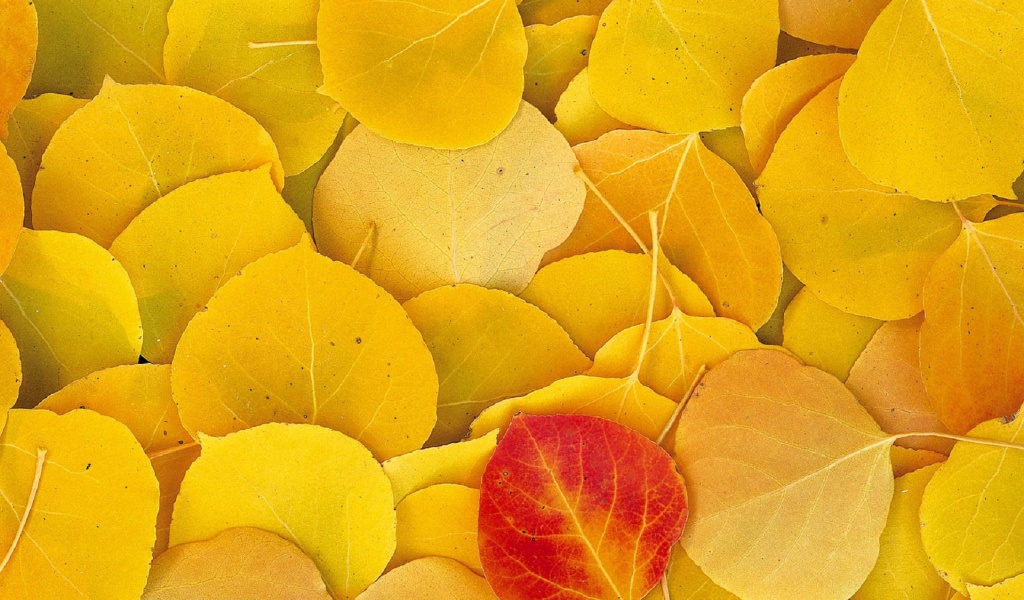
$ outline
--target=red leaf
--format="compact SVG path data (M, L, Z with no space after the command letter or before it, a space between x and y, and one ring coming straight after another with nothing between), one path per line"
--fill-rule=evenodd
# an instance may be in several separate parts
M513 420L484 471L479 514L479 542L481 559L487 579L501 600L559 599L639 599L657 583L665 571L671 547L679 540L688 513L685 487L673 460L656 444L628 428L601 418L573 415L538 416L520 415Z

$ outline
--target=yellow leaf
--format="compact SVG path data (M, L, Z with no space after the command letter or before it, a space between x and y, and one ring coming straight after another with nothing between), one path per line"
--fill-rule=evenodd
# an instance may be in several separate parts
M739 350L758 348L762 346L751 330L740 323L724 318L688 316L674 308L667 318L650 324L650 339L646 349L641 350L645 325L637 325L618 333L597 352L593 367L586 374L601 377L627 377L634 371L642 354L643 360L638 375L639 381L657 393L677 402L682 400L703 367L712 368Z
M149 204L185 183L220 173L254 169L268 163L278 189L283 185L283 174L273 142L255 120L222 100L195 90L175 86L119 85L108 80L98 96L68 118L56 132L44 154L32 197L33 225L38 228L62 230L86 235L105 247Z
M1024 572L1024 561L1019 550L1024 542L1024 525L1018 518L1024 510L1024 454L1021 450L1023 418L986 421L971 431L969 437L1008 443L1013 447L1004 447L967 442L957 442L948 459L936 472L925 490L920 512L920 529L925 549L932 564L952 587L964 594L968 592L967 584L990 586Z
M358 596L356 600L394 600L398 598L414 598L418 600L497 600L486 580L476 575L462 564L450 559L439 557L428 557L411 562L386 573L364 592Z
M441 556L456 560L470 568L479 575L483 575L477 541L477 516L480 492L476 489L456 484L439 484L411 493L397 505L397 545L389 566L389 570L417 559L429 556Z
M855 55L843 54L824 54L803 57L784 63L759 77L743 97L741 119L744 137L754 171L759 174L763 171L781 134L804 106L830 84L843 76L855 59Z
M633 378L603 378L583 375L559 380L547 387L521 397L504 400L484 410L472 423L469 437L477 437L494 429L499 429L503 433L515 415L521 412L532 415L574 414L604 418L626 426L653 440L658 438L668 423L676 407L676 403L654 392Z
M368 275L401 300L450 283L471 283L518 293L528 284L545 252L567 239L583 207L585 186L576 175L577 161L568 144L537 110L525 102L510 127L486 145L462 151L448 151L397 144L361 126L348 136L318 185L314 201L314 222L318 245L328 255L347 262L361 256Z
M1024 573L1007 579L993 586L980 586L967 583L967 588L969 592L971 600L1016 600L1024 596Z
M832 45L844 48L858 48L872 24L890 0L818 0L811 2L804 0L782 0L780 4L780 18L782 30L793 36L822 45Z
M143 210L111 244L110 251L126 269L137 294L145 333L142 354L151 363L170 363L180 336L194 315L203 308L219 287L249 263L267 254L293 247L305 234L305 228L277 191L271 178L269 164L256 170L218 175L188 183L172 191Z
M591 92L588 68L584 68L572 79L557 101L554 111L556 117L555 126L572 146L597 139L602 135L611 131L621 129L634 129L634 127L626 124L610 116L596 103Z
M891 449L890 455L893 465L893 472L895 477L899 477L931 465L944 462L949 456L928 450L915 449L894 445Z
M767 321L773 310L781 288L782 266L775 233L759 213L751 193L732 167L704 146L698 135L680 136L644 131L617 131L575 148L580 164L595 187L588 193L582 215L570 238L547 257L548 261L585 252L608 249L636 250L639 246L630 229L644 242L650 240L648 213L656 210L661 218L660 241L666 257L704 290L718 314L742 322L755 329Z
M646 596L644 600L739 600L733 595L718 586L700 570L686 554L681 544L676 544L673 548L668 570L666 574L667 581L668 597L664 595L662 585L658 585Z
M104 249L82 236L55 231L35 231L24 229L9 268L0 279L0 316L14 335L20 349L25 377L18 406L30 407L67 384L97 370L120 365L137 363L142 345L142 329L137 300L129 278L123 267Z
M60 94L44 94L35 98L22 100L15 108L8 121L9 135L7 142L7 150L14 161L20 174L25 201L25 226L31 226L30 200L44 151L58 128L71 114L86 104L87 100Z
M174 511L170 538L171 546L208 539L222 531L236 527L255 527L277 534L295 544L316 563L331 595L342 600L355 597L382 573L395 547L395 512L390 483L369 451L356 441L336 431L317 426L273 423L255 427L220 438L201 435L202 453L186 474Z
M159 497L156 478L143 451L127 428L114 420L85 409L61 416L45 410L12 410L0 442L0 493L6 500L0 510L0 597L15 599L40 598L102 598L106 600L137 600L144 589L152 556Z
M433 357L440 384L437 422L427 444L432 446L454 442L464 437L472 420L485 408L503 398L520 396L545 386L558 379L579 374L590 368L591 362L575 345L559 324L538 308L506 292L462 284L428 291L405 303L404 308L423 337Z
M353 118L349 115L334 141L323 156L312 166L301 173L286 178L282 196L304 223L309 233L313 233L312 217L315 188L320 178L336 154L343 140L358 124Z
M740 124L740 105L743 95L755 79L774 65L779 28L778 2L771 0L733 0L716 2L712 7L698 0L614 0L602 14L602 24L594 41L590 62L591 87L596 100L610 115L625 122L648 129L677 133L687 133L732 127Z
M321 0L316 36L325 78L321 91L336 100L371 130L394 141L438 148L468 148L488 142L509 125L518 110L523 90L527 45L522 23L513 0L435 0L426 5L392 2L388 0Z
M24 218L25 204L18 172L15 163L8 155L7 149L0 142L0 275L2 275L12 259L18 244Z
M611 0L520 0L519 11L525 24L530 25L539 24L554 25L563 20L580 15L600 16Z
M893 489L889 449L892 444L840 381L777 350L751 350L738 353L707 373L682 413L678 427L675 450L689 493L691 514L682 538L687 554L716 584L745 599L786 599L845 600L857 590L874 565Z
M1024 386L1024 363L1018 359L1024 352L1024 318L1020 312L1024 302L1024 272L1020 269L1024 256L1024 215L1016 214L979 224L964 222L963 230L953 246L936 262L924 288L925 321L921 329L921 364L924 384L943 422L955 433L963 433L986 419L1013 414L1020 408Z
M764 344L781 346L783 341L784 313L790 303L796 295L803 287L803 283L798 280L784 264L782 286L777 304L771 317L757 332L757 336Z
M38 37L38 16L32 0L0 0L0 80L3 84L0 88L0 141L6 140L8 135L8 119L25 94L31 78L35 62Z
M160 505L156 523L157 536L153 554L158 555L167 548L170 523L174 502L186 471L199 454L199 447L182 425L171 396L170 366L138 364L115 367L99 371L71 383L42 401L37 408L64 414L80 408L88 409L116 420L126 425L141 445L150 460L160 487Z
M929 432L948 433L924 387L920 365L920 331L923 318L917 317L910 320L885 323L875 333L850 370L845 383L885 432L896 434L912 432ZM953 445L948 439L919 437L900 440L898 444L906 447L930 450L947 454Z
M137 0L127 3L116 0L77 0L70 2L59 0L33 0L39 15L39 45L36 63L27 95L31 97L48 92L68 94L81 98L90 98L99 91L107 76L124 83L164 83L163 48L167 33L166 15L173 0Z
M825 303L805 287L793 298L785 312L783 328L783 346L808 365L819 368L841 380L846 380L852 366L883 322L878 320L846 313Z
M918 515L925 488L939 466L932 465L897 478L887 523L881 535L879 559L874 568L858 592L853 596L853 600L904 600L910 598L917 600L944 600L950 596L950 588L937 573L929 561L922 544L921 529Z
M305 242L296 247L258 259L226 284L211 298L207 310L196 315L184 332L173 360L173 392L187 430L219 435L268 422L312 423L334 428L361 441L381 460L420 448L429 435L436 418L437 377L429 351L401 306L372 282L350 268L318 254Z
M755 186L755 180L757 175L754 171L749 156L743 131L740 126L700 133L700 140L707 148L726 162L735 170L749 190L753 193Z
M551 25L539 24L526 27L525 31L529 50L525 66L525 85L523 98L538 109L550 120L555 120L555 107L560 97L577 74L587 66L590 48L599 24L599 17L591 15L583 15L568 18Z
M5 324L0 320L0 432L2 432L7 420L7 411L14 406L17 400L22 380L22 366L19 351L15 339Z
M945 202L983 194L1014 198L1011 186L1020 173L1024 155L1024 96L1016 91L1024 88L1024 4L1016 0L999 1L994 6L970 0L894 0L881 12L860 48L858 58L845 77L840 101L839 122L844 146L853 165L873 181L925 199Z
M331 600L315 563L293 544L272 533L253 528L227 529L209 540L178 545L154 559L148 584L142 600L202 600L257 598L261 600Z
M389 459L382 464L385 473L390 479L396 503L400 502L410 494L430 486L441 484L458 484L473 488L479 488L483 471L496 446L498 430L494 430L478 438L432 448L421 449Z
M297 175L313 165L330 147L345 117L345 111L329 98L316 92L323 80L316 45L300 43L315 37L319 0L268 0L254 4L245 0L176 0L167 15L169 33L164 48L165 68L168 82L201 90L222 98L256 118L272 137L279 151L286 175Z
M886 320L908 319L922 310L921 293L926 275L936 259L953 242L961 226L952 206L927 202L870 182L849 163L840 140L837 107L840 82L834 82L806 105L784 131L758 183L762 211L777 233L787 267L820 299L844 312Z

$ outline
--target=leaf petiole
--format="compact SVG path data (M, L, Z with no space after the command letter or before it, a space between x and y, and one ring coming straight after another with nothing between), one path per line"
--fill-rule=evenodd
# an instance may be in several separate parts
M8 550L2 561L0 561L0 572L2 572L11 559L24 531L36 497L38 493L43 467L44 467L47 450L43 448L37 448L35 472L32 485L29 496L26 502L25 509L20 521L14 537Z

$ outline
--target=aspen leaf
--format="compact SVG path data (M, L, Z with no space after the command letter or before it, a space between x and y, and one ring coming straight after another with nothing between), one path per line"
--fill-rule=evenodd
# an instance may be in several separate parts
M602 135L611 131L621 129L634 129L634 127L626 124L607 114L596 102L591 94L588 69L585 67L571 80L555 105L554 112L556 120L554 124L572 146L582 143L596 140Z
M908 320L885 323L875 333L850 370L845 383L885 432L896 434L922 431L948 433L924 387L920 365L920 331L923 320L921 316ZM935 451L947 454L953 445L948 439L919 437L900 440L897 444L908 447Z
M927 202L870 182L849 163L840 141L837 106L840 82L832 83L801 110L784 131L758 183L762 211L777 233L787 267L821 300L845 312L885 320L907 319L922 310L921 292L926 275L937 258L953 242L961 226L952 206Z
M737 597L721 588L708 578L685 553L681 544L676 544L672 550L670 562L666 574L668 597L663 593L663 586L657 586L646 596L645 600L738 600Z
M551 25L539 24L526 27L525 31L529 51L524 69L525 77L524 99L539 110L550 120L555 120L555 107L560 97L574 77L587 65L590 48L599 24L599 17L591 15L582 15L568 18Z
M498 430L494 430L478 438L431 448L421 449L389 459L381 464L391 483L396 503L400 502L410 494L430 486L447 483L458 484L473 488L479 488L482 474L486 464L493 452L497 442Z
M173 394L187 430L219 435L268 422L310 423L334 428L362 442L381 460L420 448L429 435L436 418L437 376L427 347L401 307L380 288L349 267L317 254L305 242L296 247L263 257L242 270L215 294L204 311L196 315L183 333L173 360Z
M926 554L939 573L954 588L964 594L968 593L967 585L991 586L1024 572L1024 560L1020 550L1024 545L1024 525L1016 518L1024 509L1024 457L1019 445L1024 437L1021 430L1024 420L1011 418L986 421L970 431L969 437L1006 443L1013 447L1002 447L957 441L948 459L935 473L925 489L920 511L920 529Z
M841 381L846 379L852 366L883 322L878 320L846 313L825 303L805 287L790 302L785 312L783 328L783 346L792 352L806 364L820 369L831 374Z
M967 588L969 592L971 600L1014 600L1021 597L1024 592L1024 574L1012 577L992 586L979 586L968 583Z
M304 223L308 232L313 233L312 215L313 211L313 200L316 186L320 178L336 154L344 138L358 123L347 116L342 128L332 144L324 155L312 166L301 173L286 178L282 196Z
M963 231L949 250L939 258L928 277L924 290L925 320L921 328L921 365L924 384L942 421L955 433L963 433L985 419L1014 414L1024 400L1024 364L1018 359L1024 350L1024 324L1019 307L1024 306L1024 272L1019 268L1024 257L1024 215L1016 214L979 224L964 222Z
M38 19L33 0L1 0L0 5L0 81L4 82L0 90L0 142L8 138L8 119L28 88L36 58L36 51L38 40Z
M706 147L733 168L752 194L755 189L755 181L757 176L751 164L742 127L733 127L700 133L700 140Z
M512 0L436 0L425 5L373 0L321 0L316 34L325 78L321 91L336 100L372 131L390 140L436 148L456 149L476 146L491 140L509 125L518 110L524 87L523 67L527 56L527 44L521 19Z
M653 209L661 215L660 244L668 260L702 287L718 314L741 322L755 329L767 321L775 306L782 280L782 265L775 234L761 215L746 185L731 166L704 146L698 135L680 136L644 131L617 131L575 148L581 166L596 188L589 192L578 224L569 239L548 256L547 260L606 249L637 250L637 241L621 221L625 221L641 240L651 240L647 214Z
M563 599L584 597L640 600L664 574L672 546L677 542L687 517L687 498L683 480L669 456L658 445L623 426L595 417L564 415L539 417L526 415L515 417L486 468L481 493L479 521L480 554L487 580L502 600L542 598Z
M687 553L716 584L745 599L805 598L846 600L858 589L874 565L893 490L893 476L888 452L894 438L886 437L840 381L777 350L750 350L735 354L706 374L680 416L674 452L690 492L691 517L682 540Z
M992 5L968 0L894 0L883 10L865 38L856 61L844 79L839 106L839 126L844 147L852 164L872 181L921 198L938 201L957 200L983 194L1014 198L1011 186L1024 162L1024 97L1014 91L1024 87L1024 4L1016 0L1003 0Z
M477 513L480 502L479 490L464 486L446 483L427 487L410 494L396 505L397 521L396 548L388 568L392 569L417 559L429 556L440 556L457 560L478 574L483 575L477 542Z
M853 596L853 600L903 600L909 598L924 600L946 600L950 595L950 587L937 573L929 561L922 544L921 529L918 516L922 498L926 486L940 465L932 465L899 477L895 481L895 490L886 525L881 535L879 558L874 568L858 592Z
M949 456L934 451L908 448L902 446L894 445L891 449L890 455L893 465L893 469L894 477L899 477L931 465L944 462Z
M331 595L340 599L354 598L382 573L395 547L395 512L390 483L369 451L356 441L336 431L312 425L270 423L221 437L201 436L202 454L187 472L174 510L170 538L171 546L208 539L229 528L254 527L277 534L295 544L316 563Z
M8 156L6 148L0 142L0 275L2 275L9 264L17 247L24 217L25 204L23 199L21 183L15 162Z
M15 339L5 324L0 320L0 432L2 432L7 419L7 411L14 406L17 400L22 379L22 366L19 351Z
M185 183L219 173L254 169L268 163L278 189L283 185L283 172L272 140L254 119L222 100L190 88L156 85L119 85L108 79L98 96L68 118L58 129L44 154L31 199L34 227L81 233L105 247L149 204Z
M242 0L175 0L167 16L169 33L163 50L168 82L198 89L222 98L256 118L272 137L279 151L285 174L295 175L309 168L328 150L345 118L345 111L329 98L316 92L323 80L316 46L294 42L315 38L318 0L272 0L255 4Z
M24 229L9 268L0 279L0 318L11 329L20 350L24 374L19 406L30 407L67 384L92 372L114 366L138 363L143 336L137 300L129 278L123 267L105 250L90 240L79 235L52 231L36 231Z
M454 442L464 437L472 420L485 408L504 398L520 396L543 387L559 379L582 373L591 366L591 361L578 349L558 323L538 308L504 291L490 290L467 284L461 284L428 291L405 303L404 307L430 350L440 382L437 423L426 444L431 446Z
M244 527L225 530L209 540L181 544L160 555L154 560L149 580L142 600L212 600L242 598L259 598L263 600L331 600L315 563L293 544L275 534L258 529Z
M358 596L356 600L390 600L407 597L423 600L497 600L486 580L475 574L462 564L450 559L441 557L427 557L410 562L386 573Z
M554 25L563 20L581 15L600 16L611 0L522 0L519 4L519 11L525 24L529 26L536 24Z
M71 383L42 401L37 408L64 414L79 409L87 409L112 418L126 425L141 445L150 460L160 488L160 504L156 522L156 540L153 554L158 555L166 550L173 506L186 471L199 454L198 445L183 427L171 396L170 365L137 364L114 367L98 371Z
M205 306L216 290L246 265L267 254L287 249L297 244L305 233L305 227L279 195L271 177L269 164L255 170L218 175L188 183L172 191L143 210L113 241L109 249L126 269L138 296L144 332L142 355L152 363L170 363L179 338L192 317Z
M526 103L507 129L489 143L465 151L447 151L398 144L360 127L347 137L318 185L314 201L314 224L318 244L324 253L339 260L352 261L365 248L364 271L401 301L427 290L453 283L471 283L518 293L530 282L544 253L564 241L579 217L585 194L584 183L575 175L576 159L565 140L535 108Z
M151 559L159 497L156 478L143 451L126 427L112 419L87 410L77 410L62 416L46 410L12 410L0 441L0 492L6 500L0 510L0 546L6 554L0 562L0 598L102 598L106 600L137 600L145 587Z
M741 111L742 130L753 169L758 175L763 171L781 134L803 107L830 84L840 78L854 61L855 56L847 54L824 54L797 58L780 65L760 76L751 86L744 96Z
M803 289L803 283L798 280L784 264L782 286L775 310L769 319L757 332L757 336L762 343L769 345L781 346L783 342L784 313L790 303L799 291Z
M780 5L780 18L782 30L793 36L822 45L846 48L858 48L872 24L888 3L888 0L829 0L810 2L799 0L781 0Z
M691 133L740 125L740 101L752 82L775 64L776 46L779 33L779 4L770 0L731 0L708 6L699 0L613 0L601 16L602 24L594 41L590 61L591 88L596 100L612 117L643 128L674 133Z
M504 432L517 414L542 415L569 414L600 417L625 426L651 439L657 439L668 423L676 407L676 403L654 392L638 382L635 377L617 378L607 378L588 376L576 376L557 381L547 387L518 398L506 399L484 410L472 423L470 436L475 437L497 428Z

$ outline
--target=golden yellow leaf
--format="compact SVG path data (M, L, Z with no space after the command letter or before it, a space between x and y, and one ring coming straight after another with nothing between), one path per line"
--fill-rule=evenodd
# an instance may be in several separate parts
M109 249L126 269L139 299L144 335L142 355L152 363L170 363L181 334L194 315L204 307L216 290L249 263L267 254L289 248L297 244L305 233L305 227L278 193L270 174L270 165L255 170L217 175L188 183L172 191L143 210L113 241Z
M899 477L931 465L944 462L948 457L946 454L942 454L929 450L925 450L908 448L898 445L894 445L891 449L890 455L893 465L893 472L895 477Z
M36 64L28 90L28 97L48 92L68 94L81 98L90 98L99 92L106 76L126 84L164 83L163 48L168 31L166 17L173 0L136 0L126 3L115 0L77 0L70 2L59 0L33 0L39 15L39 44Z
M751 86L743 98L741 113L742 128L751 163L755 172L759 174L763 171L781 134L804 106L830 84L840 78L854 61L855 56L848 54L824 54L803 57L784 63L760 76Z
M777 304L771 317L757 332L758 338L765 344L770 345L781 346L783 341L784 314L790 302L803 287L803 283L798 280L784 264L782 286Z
M129 278L123 267L106 250L80 235L51 231L36 231L24 229L10 266L0 279L0 317L12 331L20 349L24 375L18 406L31 407L47 396L73 381L100 369L138 362L143 336L137 300Z
M875 333L850 370L846 384L883 430L889 433L929 432L948 433L924 387L920 365L920 333L922 317L907 320L885 323ZM930 450L947 454L953 445L948 439L919 437L900 440L898 444L906 447Z
M431 448L425 448L391 458L384 462L382 466L391 483L396 504L400 502L410 494L430 486L441 484L457 484L473 488L479 488L483 471L496 446L498 430L494 430L478 438Z
M244 527L225 530L209 540L188 543L176 546L160 555L154 560L148 584L141 600L221 600L250 598L264 600L331 600L315 563L293 544L275 534L255 528Z
M441 557L427 557L410 562L386 573L369 587L366 591L359 595L356 600L394 600L398 598L414 598L418 600L497 600L486 580L475 574L462 564L450 559Z
M555 120L555 107L559 99L570 83L581 70L587 66L590 48L599 24L599 16L582 15L568 18L551 25L539 24L526 27L525 31L529 50L525 66L525 85L523 98L538 109L550 120Z
M44 94L35 98L22 100L15 108L7 122L9 136L6 143L8 152L17 166L21 179L26 214L24 220L26 227L31 225L30 200L44 151L58 128L69 116L89 101L60 94Z
M25 94L31 78L35 62L38 37L38 19L33 0L0 0L0 80L3 84L0 88L0 141L6 140L8 135L8 119Z
M581 143L595 140L607 132L620 129L634 129L634 127L624 123L607 114L595 101L591 92L588 68L583 68L570 82L557 101L554 111L556 117L555 126L563 135L570 144L574 146Z
M88 236L105 247L149 204L187 182L225 172L250 170L269 163L276 186L283 186L283 172L272 140L254 119L222 100L195 90L174 86L142 85L119 85L108 79L98 96L68 118L55 133L44 155L32 196L33 225L38 228L63 230Z
M740 125L740 101L752 82L775 64L777 39L779 34L779 4L773 0L738 0L720 1L711 6L698 0L614 0L602 14L602 24L594 41L590 61L591 88L597 102L613 117L647 129L677 133L691 133Z
M820 369L831 374L840 380L846 380L852 366L883 322L878 320L846 313L825 303L805 287L790 302L785 312L783 328L783 346L792 352L806 364Z
M325 254L350 263L362 255L363 271L402 301L433 288L452 283L471 283L518 293L530 282L544 253L566 239L578 219L585 197L585 184L576 176L577 160L567 143L537 110L525 102L514 121L499 136L483 146L461 151L438 150L395 143L361 126L348 136L318 184L314 201L314 224L318 245Z
M404 307L430 350L440 382L436 423L427 444L432 446L454 442L464 437L472 420L485 408L503 398L520 396L545 386L558 379L584 373L592 363L575 345L558 323L538 308L504 291L487 289L465 283L429 290L405 303Z
M316 563L332 596L341 599L354 598L382 573L395 547L395 512L390 483L369 451L355 440L331 429L310 425L270 423L221 437L201 436L202 454L187 472L174 510L170 539L171 546L208 539L222 531L236 527L255 527L277 534L295 544Z
M980 586L967 583L967 588L969 592L971 600L1016 600L1024 596L1024 573L1007 579L999 583L992 586Z
M853 600L946 600L950 594L949 585L939 576L926 555L922 542L919 511L925 488L939 466L932 465L896 478L893 497L886 525L881 535L879 556L878 561L859 591L853 596Z
M837 106L840 82L832 83L806 105L784 131L758 183L762 211L777 233L787 267L820 299L844 312L886 320L908 319L922 310L921 292L926 275L937 258L953 242L961 226L952 206L927 202L870 182L848 161L840 139Z
M989 4L968 0L894 0L881 12L860 48L858 58L844 79L839 106L839 124L844 146L852 164L874 182L920 198L938 201L958 200L987 193L1014 199L1011 184L1020 174L1024 156L1024 96L1016 91L1024 87L1024 4L1014 0Z
M646 348L642 348L645 324L633 326L617 334L596 353L593 367L586 374L601 377L626 377L633 373L642 354L642 363L637 376L640 382L662 396L677 402L682 400L703 367L712 368L739 350L758 348L762 346L753 332L743 324L725 318L689 316L674 308L667 318L650 324L649 342Z
M18 244L24 218L25 204L18 172L15 162L8 156L7 149L0 142L0 275L2 275L12 259Z
M153 554L158 555L167 548L169 531L173 506L186 470L199 455L198 445L183 427L171 396L170 365L137 364L115 367L95 372L71 383L42 401L37 408L63 414L82 408L110 417L126 425L141 445L150 460L160 487L160 505L156 523L156 540Z
M45 598L102 598L106 600L137 600L144 589L152 555L159 496L156 478L142 449L124 424L84 409L61 416L46 410L12 410L0 442L0 492L6 500L0 507L0 596L12 599Z
M429 556L441 556L456 560L468 567L479 575L483 575L477 541L477 516L480 492L476 489L460 485L446 483L427 487L410 494L397 505L397 545L393 556L388 566L389 570L417 559Z
M316 91L323 81L316 45L296 43L315 38L319 0L268 0L254 4L243 0L176 0L167 15L169 33L163 50L168 83L196 88L222 98L256 118L272 137L279 151L286 175L297 175L313 165L327 150L334 140L345 117L345 111L335 102Z
M426 5L378 0L321 0L316 36L325 78L321 91L341 103L358 121L389 140L438 148L455 149L476 146L491 140L509 125L518 110L523 91L527 44L522 23L514 0L436 0Z
M401 306L375 284L347 266L319 255L304 241L293 248L258 259L221 287L209 302L207 310L196 315L183 334L173 361L173 393L187 430L219 435L264 423L279 422L319 424L336 429L361 441L381 460L420 448L431 432L436 418L437 377L428 349Z
M532 415L574 414L604 418L626 426L653 440L658 438L668 423L676 407L676 403L656 393L640 383L634 377L620 378L605 378L582 375L559 380L549 386L518 398L506 399L484 410L472 423L469 437L478 437L494 429L499 429L503 433L515 415L521 412Z
M667 581L668 597L663 592L663 584L657 586L646 596L644 600L738 600L734 595L721 588L708 578L685 553L681 544L677 544L673 547L669 566L666 575Z
M5 324L0 320L0 432L2 432L7 419L7 411L14 406L17 401L22 380L22 366L19 351L15 339Z
M948 459L935 473L925 491L920 510L920 529L925 550L932 564L952 587L964 594L968 593L967 584L990 586L1024 572L1024 559L1019 550L1024 542L1024 525L1018 518L1024 510L1024 453L1021 449L1023 418L988 420L970 431L969 437L1009 444L1005 447L961 441L956 443Z
M700 133L700 140L707 148L726 162L735 170L752 194L755 189L755 182L757 175L753 170L746 144L744 133L741 127L737 126L728 128Z
M349 114L336 138L325 154L312 166L301 173L286 178L282 196L304 223L308 231L312 236L313 230L312 217L315 188L320 178L336 154L343 140L358 124Z
M780 18L782 30L793 36L819 44L836 46L844 48L858 48L872 24L888 3L888 0L782 0L780 4Z
M522 0L519 4L519 11L525 24L529 26L536 24L554 25L563 20L581 15L600 16L611 0Z
M1020 312L1024 302L1024 272L1020 268L1024 255L1024 214L1014 214L976 225L965 221L959 238L936 263L924 287L925 320L921 328L921 366L925 387L942 421L955 433L963 433L986 419L1014 414L1021 406L1024 383L1024 363L1018 359L1024 352L1024 320Z
M874 565L893 490L893 476L888 451L894 440L883 433L840 381L777 350L741 351L707 373L681 415L674 449L690 494L690 515L683 537L684 548L697 565L720 586L745 599L786 599L846 600L857 590Z
M766 322L773 310L781 288L782 266L776 237L741 178L731 166L704 146L698 135L680 136L644 131L617 131L575 148L580 164L595 188L589 191L580 220L571 236L548 256L547 260L607 249L637 250L639 241L650 241L648 213L653 210L660 214L660 243L666 257L700 286L710 299L718 315L732 318L756 329Z

